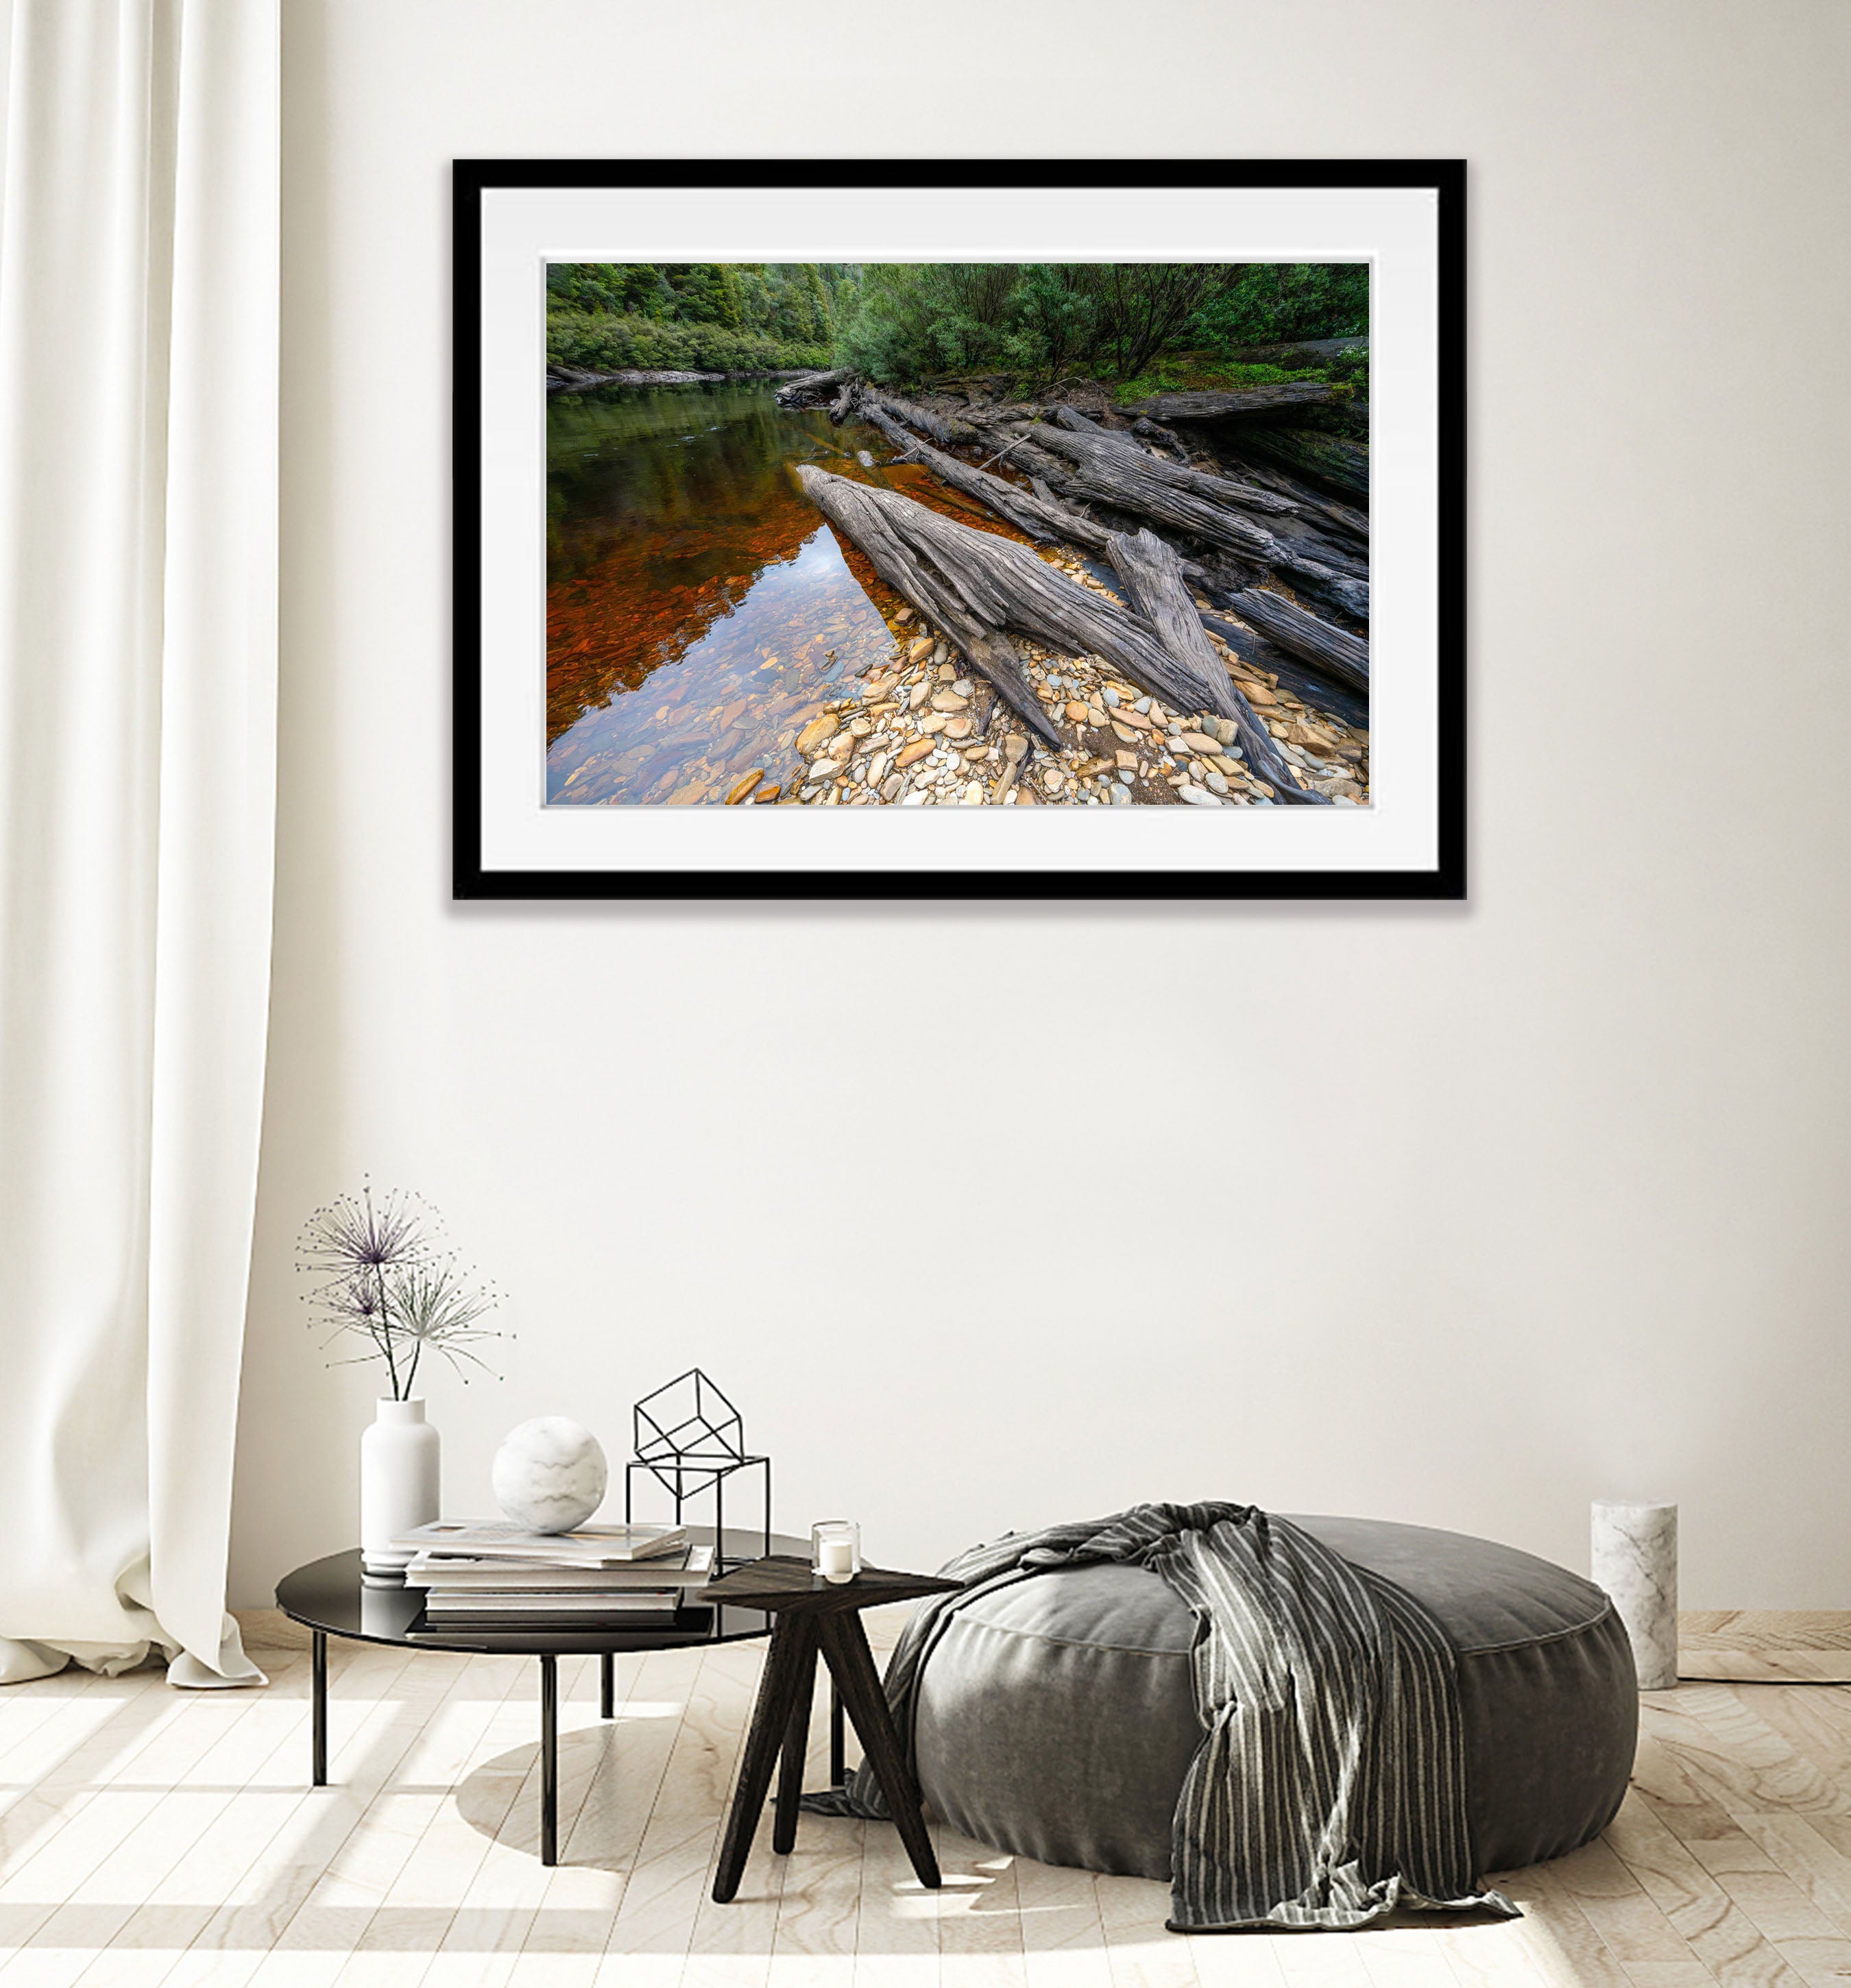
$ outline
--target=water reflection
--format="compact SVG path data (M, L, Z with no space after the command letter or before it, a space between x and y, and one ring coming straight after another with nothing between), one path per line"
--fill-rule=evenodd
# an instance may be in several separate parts
M548 407L547 798L550 803L719 803L746 771L763 766L772 783L795 768L795 732L858 671L895 650L888 616L900 604L852 549L845 553L789 473L793 463L809 459L844 475L894 487L986 526L915 465L886 466L894 452L875 430L852 421L835 429L822 412L790 414L776 407L770 383L607 390L554 398Z

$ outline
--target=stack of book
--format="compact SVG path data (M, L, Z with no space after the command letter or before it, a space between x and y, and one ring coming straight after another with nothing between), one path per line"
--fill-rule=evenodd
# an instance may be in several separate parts
M404 1574L407 1586L425 1590L425 1620L428 1628L590 1629L647 1626L698 1601L712 1569L712 1549L692 1544L687 1528L664 1525L585 1526L559 1534L537 1534L502 1522L438 1520L408 1532L394 1543L415 1554Z

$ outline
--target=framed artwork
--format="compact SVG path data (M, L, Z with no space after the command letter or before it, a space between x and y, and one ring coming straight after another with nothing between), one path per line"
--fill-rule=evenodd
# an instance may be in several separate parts
M1460 161L834 162L458 161L455 167L455 894L458 898L1463 898L1465 894L1464 167Z

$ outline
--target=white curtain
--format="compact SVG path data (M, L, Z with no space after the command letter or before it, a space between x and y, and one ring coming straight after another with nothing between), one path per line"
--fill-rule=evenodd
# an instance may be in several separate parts
M11 0L0 205L0 1682L44 1674L71 1660L113 1671L161 1649L175 1683L260 1682L224 1606L234 1428L257 1165L269 959L274 793L279 103L278 0Z

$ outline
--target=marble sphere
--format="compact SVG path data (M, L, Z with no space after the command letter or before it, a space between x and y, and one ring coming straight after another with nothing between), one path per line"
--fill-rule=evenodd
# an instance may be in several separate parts
M580 1423L563 1416L543 1416L525 1422L509 1432L495 1455L490 1474L493 1493L503 1513L513 1522L536 1533L565 1533L588 1520L603 1502L607 1483L607 1461L597 1439Z

